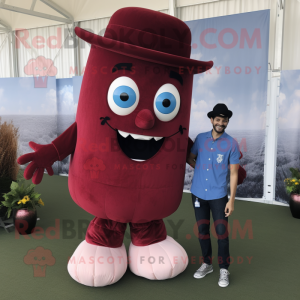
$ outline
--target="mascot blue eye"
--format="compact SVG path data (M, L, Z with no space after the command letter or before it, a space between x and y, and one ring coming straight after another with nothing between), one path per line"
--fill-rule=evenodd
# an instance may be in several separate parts
M180 95L177 89L174 85L168 83L161 86L158 90L154 98L154 111L157 118L161 121L166 122L170 121L175 118L179 111L180 107Z
M139 102L140 95L139 90L135 82L130 78L125 76L121 76L123 77L116 78L110 85L107 96L108 105L113 112L118 115L123 116L127 115L133 112L136 108Z
M128 108L132 106L136 101L136 94L134 90L131 87L127 86L120 86L116 88L113 93L113 99L116 104L117 105L122 108Z
M174 111L174 110L176 106L176 99L174 95L172 93L168 92L163 92L156 97L155 102L156 107L159 112L163 114L169 114Z

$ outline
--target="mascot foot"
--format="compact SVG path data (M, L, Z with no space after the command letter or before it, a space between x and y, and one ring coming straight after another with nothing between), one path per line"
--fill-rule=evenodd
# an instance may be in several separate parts
M137 275L148 279L155 280L162 280L172 278L183 272L186 268L188 264L188 257L186 252L181 245L176 242L173 238L167 236L167 238L160 242L146 246L136 246L131 243L129 249L129 266L132 272Z
M127 268L127 257L124 243L120 248L112 248L90 244L84 240L77 248L68 262L68 271L71 277L78 282L84 285L95 287L110 285L118 281L124 274Z

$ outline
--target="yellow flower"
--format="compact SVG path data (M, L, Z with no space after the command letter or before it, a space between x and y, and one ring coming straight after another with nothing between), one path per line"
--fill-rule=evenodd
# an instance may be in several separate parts
M22 200L18 201L18 204L22 203L23 204L24 204L29 201L29 199L25 199L26 195Z
M40 198L38 202L40 204L43 206L44 206L44 203L41 198Z
M294 182L295 182L295 179L291 180Z
M26 202L30 200L29 196L27 194L23 199L27 200L26 201Z
M298 185L300 183L297 182L294 184Z

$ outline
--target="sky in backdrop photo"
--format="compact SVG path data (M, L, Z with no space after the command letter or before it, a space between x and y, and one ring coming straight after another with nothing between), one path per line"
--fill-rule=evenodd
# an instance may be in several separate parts
M19 127L19 155L24 154L35 151L29 147L28 143L32 141L39 144L48 144L57 137L57 108L56 85L56 81L55 77L48 77L46 82L48 83L42 87L36 87L35 77L23 77L21 78L0 78L0 110L1 122L8 122L13 121L14 126ZM55 174L58 174L58 161L52 165ZM29 163L20 167L24 169Z
M57 93L57 114L58 112L57 119L58 123L57 124L57 131L58 136L61 134L70 126L75 122L75 111L77 107L74 103L73 96L73 82L72 78L64 78L62 79L56 79ZM68 174L69 167L69 163L70 155L63 160L58 162L59 168L58 172L65 175Z

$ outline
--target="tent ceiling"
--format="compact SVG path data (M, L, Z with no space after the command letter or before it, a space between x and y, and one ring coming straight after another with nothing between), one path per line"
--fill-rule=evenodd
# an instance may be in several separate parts
M124 7L135 6L153 9L154 10L160 10L167 9L169 5L169 0L153 0L149 1L143 0L116 0L112 1L102 0L51 0L56 4L69 13L74 19L74 21L80 21L108 17L112 15L117 9ZM0 9L0 25L2 21L9 25L13 30L27 28L27 29L32 28L55 25L63 23L62 21L56 21L16 12L3 9ZM66 18L39 0L37 0L34 7L34 11L62 18ZM33 0L0 0L0 4L12 6L23 9L30 10ZM197 1L190 0L191 4L192 3Z

